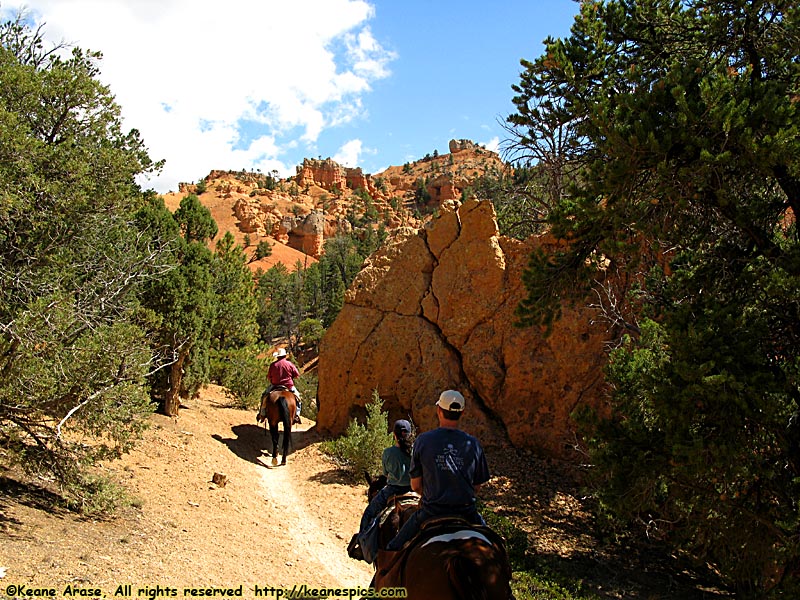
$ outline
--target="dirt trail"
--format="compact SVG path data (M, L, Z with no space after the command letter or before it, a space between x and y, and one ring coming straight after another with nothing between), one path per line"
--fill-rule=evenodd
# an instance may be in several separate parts
M55 499L47 494L19 487L0 473L0 485L15 486L14 495L0 492L0 567L6 567L6 575L0 582L0 597L8 584L56 588L59 598L67 584L99 589L111 598L121 584L131 584L133 597L146 597L156 586L177 588L181 597L183 587L243 587L245 597L252 597L253 586L291 587L296 584L330 587L365 587L373 576L370 566L347 557L346 546L365 505L364 486L350 484L318 450L319 438L310 422L296 427L293 435L294 449L286 467L270 467L266 450L271 445L263 429L255 424L254 412L230 408L222 390L212 386L173 419L154 414L144 443L129 455L106 466L105 472L123 483L136 501L111 520L87 520L54 508ZM224 488L210 482L215 471L228 477Z
M301 491L296 484L292 472L285 468L273 468L262 472L263 485L270 513L283 515L279 521L286 525L287 537L279 542L284 547L276 552L276 556L286 556L293 565L292 572L303 573L302 582L308 583L315 582L319 585L336 585L343 587L365 586L372 578L372 571L365 563L352 560L347 557L344 547L350 536L342 537L342 527L338 526L339 521L353 522L349 514L345 520L333 510L312 512L307 508L315 505L312 496L317 496L316 503L327 496L323 490L305 488ZM356 531L353 526L348 531Z

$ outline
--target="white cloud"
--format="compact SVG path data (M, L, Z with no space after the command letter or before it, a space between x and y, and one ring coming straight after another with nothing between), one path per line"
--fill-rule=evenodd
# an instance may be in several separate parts
M337 152L332 159L342 165L349 167L354 167L358 165L360 156L362 152L362 141L358 139L354 139L345 143Z
M354 60L353 68L355 72L367 77L378 78L386 77L388 73L386 64L394 58L393 54L384 50L372 35L369 28L365 28L357 34L348 34L346 41L350 55Z
M149 184L159 191L176 190L178 181L194 181L213 168L259 168L263 171L277 169L284 175L290 174L283 151L300 141L311 146L326 128L340 125L363 115L361 96L370 91L373 82L389 75L388 65L396 56L382 48L366 24L374 16L373 6L364 0L233 0L224 2L196 0L5 0L2 6L5 11L25 4L44 25L48 38L103 52L100 77L108 84L122 108L126 126L139 129L153 159L167 159L164 175ZM348 152L357 156L361 149L353 145Z
M486 149L497 153L500 145L500 141L497 135L487 142L483 142L482 144Z

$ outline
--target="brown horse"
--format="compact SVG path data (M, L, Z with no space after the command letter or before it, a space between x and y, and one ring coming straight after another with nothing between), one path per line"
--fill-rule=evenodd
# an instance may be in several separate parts
M381 520L376 570L373 585L376 589L402 587L406 589L408 600L425 600L433 598L444 600L514 600L510 585L512 573L502 538L488 527L475 526L459 518L437 518L423 523L420 534L397 553L383 550L415 508L409 506L410 496L404 495L389 502L386 515ZM380 478L373 480L367 477L370 487L369 498L380 489Z
M285 465L291 438L291 429L296 409L295 396L290 390L283 388L274 388L270 391L266 390L262 395L260 407L257 416L257 422L267 421L268 425L273 447L272 456L272 465L275 466L279 463L277 459L279 434L278 424L282 422L284 435L281 465Z

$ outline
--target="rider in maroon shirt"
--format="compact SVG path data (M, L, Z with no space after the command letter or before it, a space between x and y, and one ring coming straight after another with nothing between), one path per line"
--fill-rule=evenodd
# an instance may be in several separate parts
M292 391L295 395L297 408L295 418L295 423L300 423L301 402L299 392L295 386L294 379L300 376L298 368L287 358L287 353L285 348L281 348L278 352L273 355L277 358L270 366L268 371L268 375L271 385L271 389L277 386L283 386Z

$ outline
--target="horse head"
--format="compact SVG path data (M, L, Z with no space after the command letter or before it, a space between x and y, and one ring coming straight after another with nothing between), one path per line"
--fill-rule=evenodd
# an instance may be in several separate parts
M382 474L374 478L372 478L366 470L364 473L368 486L367 494L368 502L372 500L377 493L387 485L387 475Z

